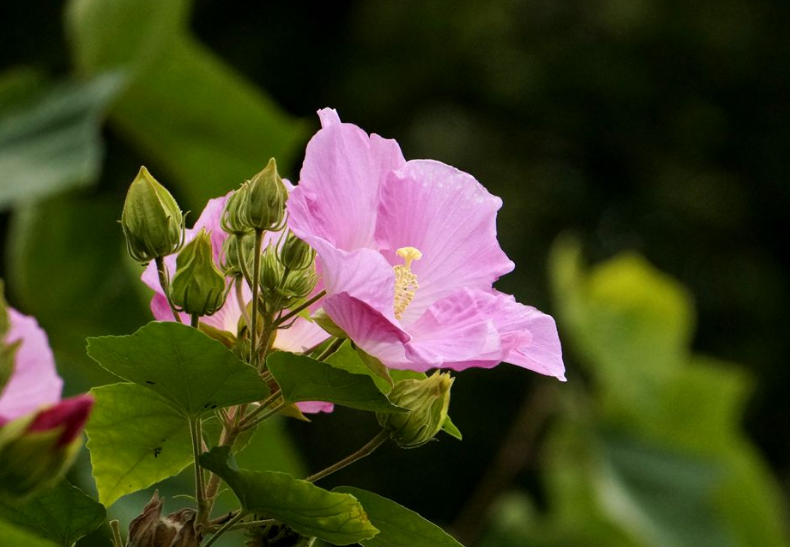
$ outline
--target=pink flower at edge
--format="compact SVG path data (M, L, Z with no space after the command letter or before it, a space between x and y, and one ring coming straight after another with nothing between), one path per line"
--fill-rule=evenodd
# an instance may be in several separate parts
M330 336L314 323L298 317L289 328L278 330L273 347L279 350L300 353L318 345ZM223 245L228 236L221 228L221 218L228 195L209 200L192 229L186 229L186 241L191 241L200 230L204 228L210 233L215 262L219 264ZM231 290L224 305L213 315L201 318L201 322L212 327L235 334L242 314L235 292ZM162 290L154 262L150 263L144 271L141 280L155 291L151 301L152 313L157 321L174 321L173 315ZM323 402L304 402L296 404L302 411L307 413L332 412L334 404ZM165 258L165 264L172 280L176 271L176 255L171 255ZM280 233L266 232L264 239L264 246L279 239ZM251 291L245 282L242 295L247 303L251 298ZM181 313L183 323L189 323L189 317ZM288 181L284 181L289 190L293 187Z
M33 317L24 315L9 307L7 311L11 326L4 342L7 344L20 343L15 352L14 367L11 377L0 393L0 428L6 423L29 416L32 420L25 430L29 432L40 432L62 427L63 430L56 444L56 448L70 444L80 435L89 415L93 404L93 396L83 395L61 400L61 392L63 383L57 372L53 354L46 335Z
M514 268L496 239L496 214L503 202L486 191L472 176L439 162L427 160L405 161L396 142L371 135L352 124L342 123L333 109L319 111L322 127L308 144L301 179L287 202L291 230L316 248L327 294L322 304L326 312L356 344L391 368L424 371L435 367L461 370L471 367L492 367L504 361L564 380L564 366L555 323L551 317L493 289L493 282ZM398 249L418 249L422 256L407 265ZM396 268L410 272L396 282ZM395 303L395 288L407 298ZM412 274L418 288L404 285Z

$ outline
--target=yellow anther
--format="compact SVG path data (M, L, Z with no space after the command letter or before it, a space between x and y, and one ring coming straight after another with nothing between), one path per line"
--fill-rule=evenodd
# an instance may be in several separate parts
M397 319L401 318L406 309L415 297L416 291L419 287L417 280L417 276L411 271L411 265L414 260L418 260L422 257L422 253L417 249L413 247L405 247L397 249L396 254L404 260L404 265L394 265L395 277L394 314Z
M397 249L396 254L404 259L406 269L410 269L413 260L420 260L422 257L422 253L417 248L413 247L404 247Z

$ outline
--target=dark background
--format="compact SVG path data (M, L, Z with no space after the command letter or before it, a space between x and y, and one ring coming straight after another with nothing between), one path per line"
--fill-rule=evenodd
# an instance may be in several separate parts
M435 158L470 172L506 203L499 216L500 241L518 267L498 287L547 312L552 312L545 269L548 250L557 235L570 229L581 236L586 253L594 262L628 249L641 252L656 266L684 282L695 296L699 317L694 349L747 366L757 380L744 425L784 486L790 485L789 399L790 291L785 248L788 231L790 140L789 3L764 0L615 0L579 1L523 0L403 2L215 2L198 0L193 11L193 31L211 50L268 93L287 111L316 125L315 109L334 106L344 120L399 141L407 158ZM453 418L465 433L464 450L456 450L449 438L417 451L384 450L335 478L338 484L353 477L358 485L372 487L437 520L451 523L492 457L525 393L544 380L504 365L493 371L469 371L455 384ZM63 33L62 2L4 2L0 10L0 70L21 64L34 65L59 78L72 70ZM319 416L316 427L290 424L299 442L307 448L311 468L335 460L376 432L371 418L338 410L340 418ZM106 172L133 172L141 160L108 128ZM125 189L106 174L95 191L120 196ZM298 162L282 169L292 180L298 179ZM567 362L569 382L578 378L572 358ZM535 490L529 470L517 479Z

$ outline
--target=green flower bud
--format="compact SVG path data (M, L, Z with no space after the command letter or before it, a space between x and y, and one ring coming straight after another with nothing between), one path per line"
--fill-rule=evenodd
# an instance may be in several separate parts
M243 251L243 255L246 262L247 269L252 271L254 248L254 235L250 234L246 234L241 237L241 250L239 244L240 238L235 235L227 237L223 245L220 268L227 277L236 277L243 274L243 270L239 258L239 250Z
M176 263L177 267L175 276L170 287L170 296L173 303L179 310L192 315L206 316L211 315L221 308L227 294L225 277L214 264L213 260L211 240L208 233L203 228L192 241L185 245L177 257Z
M279 231L284 226L285 210L285 203L287 199L287 191L278 173L275 161L273 157L264 169L253 177L249 182L249 188L246 203L245 223L251 228L257 230Z
M121 223L130 255L139 262L146 263L154 259L173 254L184 244L184 217L174 198L162 185L158 183L145 167L141 167L137 176L129 188L122 213Z
M93 404L93 399L89 396L78 396L61 402L37 413L22 417L5 424L0 429L0 496L20 498L30 495L57 482L71 465L82 444L82 429Z
M0 344L8 332L10 328L10 321L8 315L7 306L7 302L4 295L4 283L2 279L0 279Z
M247 223L245 219L249 190L249 184L245 182L242 186L231 194L226 201L221 220L222 229L229 234L246 234L252 232L252 228Z
M309 269L289 272L289 274L285 280L281 289L281 294L290 299L286 307L297 301L307 297L313 290L317 282L318 278L314 267L310 267Z
M287 307L309 295L317 283L317 275L313 264L299 271L293 271L286 269L282 263L280 254L274 245L270 245L263 253L261 258L260 281L261 293L265 300L276 303L282 307Z
M447 373L437 372L427 378L398 381L388 396L393 404L408 409L410 413L377 413L378 421L383 428L389 431L393 440L402 448L416 448L430 441L441 429L448 415L450 392L454 379Z
M270 244L262 253L260 264L260 286L263 297L268 300L279 295L279 291L282 280L285 273L285 269L278 259L276 247Z
M285 268L294 271L299 271L304 270L312 266L315 258L315 251L306 243L289 232L282 245L279 256L281 262Z

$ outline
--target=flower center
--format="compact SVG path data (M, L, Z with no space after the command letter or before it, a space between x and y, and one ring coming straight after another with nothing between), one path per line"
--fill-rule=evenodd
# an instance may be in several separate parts
M416 291L419 287L417 280L417 276L411 271L411 265L414 260L418 260L422 257L422 253L417 249L413 247L405 247L397 249L396 254L404 260L404 264L394 266L395 276L394 307L394 314L397 319L400 319L407 308L414 298Z

